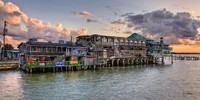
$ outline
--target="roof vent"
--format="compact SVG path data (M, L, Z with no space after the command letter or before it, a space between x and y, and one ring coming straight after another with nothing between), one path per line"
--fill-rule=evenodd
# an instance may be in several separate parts
M64 44L64 40L59 40L60 45L61 44Z

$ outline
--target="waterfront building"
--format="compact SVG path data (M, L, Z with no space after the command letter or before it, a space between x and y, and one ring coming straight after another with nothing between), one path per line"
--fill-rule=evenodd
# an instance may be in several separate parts
M5 50L5 58L8 60L19 60L19 50L15 49L11 50Z
M109 64L114 65L115 62L119 63L121 59L122 63L123 62L127 61L127 63L130 63L130 60L132 60L135 58L139 58L146 57L146 41L143 40L138 38L136 39L134 39L122 37L109 36L101 35L94 34L94 35L77 36L77 44L79 44L88 47L89 49L88 55L90 55L90 62L88 65L92 64L99 65L105 65L110 63L108 62L112 62ZM117 65L119 65L118 63Z
M2 51L3 45L1 41L0 42L0 60L2 60L2 59L3 53L2 55L3 52Z
M12 50L6 50L3 52L3 43L0 41L0 60L18 60L19 56L18 54L19 54L19 51L17 49L12 49ZM3 54L4 53L4 54Z
M147 54L146 54L149 58L153 59L153 62L158 62L160 60L163 64L164 57L171 57L171 52L172 48L171 47L170 48L168 44L164 44L163 39L163 37L160 38L160 42L157 42L153 40L142 36L136 33L131 34L128 38L133 39L141 39L145 41L146 41ZM156 60L158 61L155 61Z
M47 42L40 42L35 38L29 39L30 40L25 43L22 43L18 46L20 55L20 64L21 68L25 70L27 67L30 68L46 68L59 67L76 66L80 66L84 65L84 63L83 58L87 48L86 47L74 45L72 42L65 42L62 40L59 41L59 43L52 43L51 41Z
M61 69L66 68L65 70L71 70L76 69L74 70L85 69L95 69L96 67L113 66L121 66L137 64L160 63L164 64L164 56L170 56L172 50L168 45L163 43L163 38L160 38L160 42L155 42L155 41L142 36L135 33L128 37L129 38L123 37L109 36L93 34L95 35L86 35L77 37L76 43L69 42L65 42L62 40L59 41L59 43L45 42L40 42L36 40L38 39L33 38L26 42L22 43L18 46L20 55L20 65L23 70L27 70L32 73L32 69L53 69L54 72L56 67Z

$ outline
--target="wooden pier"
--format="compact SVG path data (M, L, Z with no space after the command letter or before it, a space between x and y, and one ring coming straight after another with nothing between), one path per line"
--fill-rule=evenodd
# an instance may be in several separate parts
M56 66L53 64L49 65L45 64L45 66L39 66L39 64L35 64L34 66L27 66L27 64L23 64L26 66L21 66L20 68L26 72L31 73L37 73L52 72L56 72L71 71L88 70L93 70L105 67L109 67L122 66L139 65L150 64L164 64L164 58L148 57L135 57L133 58L116 58L108 59L104 59L105 63L98 63L98 64L96 63L92 65L84 65L84 62L80 63L82 64L74 65L68 65L60 66Z
M5 70L18 69L19 68L18 64L19 65L18 61L0 61L0 70Z
M200 57L198 56L173 56L173 59L176 60L194 60L195 61L200 60Z
M75 45L71 42L64 42L64 40L60 40L59 43L45 42L40 42L35 38L30 39L25 43L21 43L18 47L21 55L20 58L20 63L21 69L25 70L25 71L30 73L35 72L45 72L49 71L53 72L60 71L71 71L78 70L93 69L97 69L101 67L127 66L133 65L150 64L164 64L164 57L170 57L172 48L169 47L169 45L163 43L163 37L160 38L160 42L156 42L153 40L144 37L134 33L129 38L124 37L120 37L100 35L96 34L92 35L78 36ZM173 64L173 58L172 61Z

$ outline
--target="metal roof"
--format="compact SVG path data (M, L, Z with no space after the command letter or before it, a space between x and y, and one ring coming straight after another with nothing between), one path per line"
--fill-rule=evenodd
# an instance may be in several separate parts
M159 42L151 41L147 43L149 43L150 44L157 45L161 44Z
M132 34L127 38L136 39L142 39L144 41L154 41L150 39L140 35L138 33L134 33Z
M25 42L27 43L23 43L30 46L35 46L48 47L65 47L78 48L76 47L81 48L88 48L83 46L77 45L75 45L67 43L55 43L41 42ZM17 47L19 48L22 44L21 44Z
M55 43L41 42L27 42L28 45L32 45L41 46L69 46L69 44L63 43L64 44L59 43Z

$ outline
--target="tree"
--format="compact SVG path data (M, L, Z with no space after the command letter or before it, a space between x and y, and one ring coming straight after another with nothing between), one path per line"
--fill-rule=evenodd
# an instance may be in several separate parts
M11 44L7 44L6 42L5 46L5 50L13 50L14 48Z

